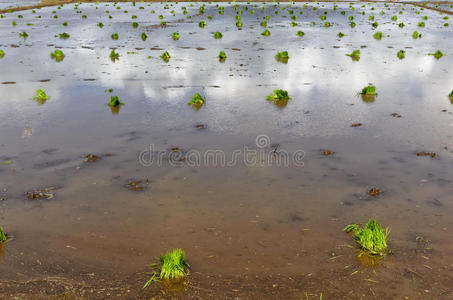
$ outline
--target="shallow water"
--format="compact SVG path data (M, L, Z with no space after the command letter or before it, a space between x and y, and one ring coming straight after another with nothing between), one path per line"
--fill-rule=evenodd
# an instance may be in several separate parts
M219 15L214 4L206 4L204 16L198 15L199 4L172 4L168 10L160 4L119 3L116 10L112 3L62 6L7 14L0 21L0 47L6 54L0 61L0 92L4 106L0 112L0 189L4 189L0 209L0 223L12 237L1 258L1 280L26 279L59 274L69 277L94 272L104 278L124 276L143 269L164 251L176 247L186 249L193 271L209 274L274 274L311 276L333 282L336 287L320 287L326 295L342 296L359 291L348 283L355 269L357 278L377 281L371 285L378 298L429 295L450 297L453 278L451 221L453 107L448 96L453 87L453 33L438 12L397 4L354 4L354 11L344 2L334 12L332 3L292 5L299 27L290 27L288 8L276 15L270 3L264 13L260 3L251 16L252 4L242 15L243 29L236 29L234 6L224 3L225 15ZM374 272L356 262L354 250L341 245L354 243L341 229L352 221L364 223L372 216L391 229L390 246L394 254L385 258ZM287 89L292 99L282 108L264 99L276 88ZM28 201L24 192L56 186L54 199ZM375 84L379 95L370 103L356 94L369 83ZM185 104L196 91L207 97L205 105L198 111ZM114 115L108 106L109 88L126 104ZM144 191L129 191L125 186L131 179L151 181ZM43 88L50 97L43 105L31 100L37 88ZM265 13L271 16L267 24L272 36L263 37L260 23ZM289 51L289 64L278 63L274 58L277 51ZM67 56L57 64L48 54L58 48ZM385 191L376 199L366 194L372 186ZM193 161L193 157L207 158L215 149L218 161ZM345 54L361 49L361 61L353 61ZM95 163L84 162L88 152L102 157ZM284 158L287 152L288 164L267 163L267 159ZM332 26L326 29L319 17L325 11ZM108 56L114 47L121 57L113 63ZM419 151L436 152L436 158L416 156ZM408 269L425 275L414 283ZM438 50L446 54L440 60L426 54ZM372 14L380 25L373 31L368 15ZM429 251L420 246L418 236L429 241ZM165 50L172 56L167 64L159 58ZM216 55L223 49L228 57L222 64ZM379 42L372 37L377 29L385 34ZM168 27L161 29L158 15L163 14ZM71 35L66 41L54 36L64 31ZM395 54L403 48L407 57L401 61ZM422 39L412 40L412 31L422 32ZM181 7L186 6L192 20L181 14ZM348 18L352 14L357 27L350 29ZM336 152L333 156L322 156L323 148ZM181 39L173 42L171 33L178 30ZM30 35L25 41L17 35L24 30ZM223 33L223 39L213 39L215 30ZM426 14L425 28L416 26ZM208 22L205 29L197 27L200 20ZM114 41L109 36L117 31L120 40ZM295 36L298 29L306 32L304 37ZM148 35L146 42L140 39L142 31ZM336 36L339 31L348 35L340 39ZM133 21L140 23L136 30L130 25ZM332 252L342 257L331 260ZM194 127L204 123L204 130ZM395 14L399 21L390 21Z

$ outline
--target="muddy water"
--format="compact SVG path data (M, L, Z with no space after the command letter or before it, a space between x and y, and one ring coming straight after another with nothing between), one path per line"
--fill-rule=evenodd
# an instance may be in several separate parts
M289 297L301 297L305 291L331 298L368 296L382 298L452 297L453 276L451 220L453 107L448 96L453 87L452 70L453 34L438 12L396 4L354 4L355 10L341 3L334 12L332 3L292 5L299 26L291 28L288 8L275 15L273 5L267 5L269 37L261 36L262 4L242 13L243 29L236 29L234 7L225 3L225 15L219 15L214 4L206 5L205 16L198 15L199 4L174 4L167 10L160 4L119 3L120 10L109 3L62 6L7 14L0 21L0 47L6 54L0 61L0 92L3 104L0 114L0 186L1 190L0 223L11 236L0 258L0 280L30 280L51 276L115 280L142 271L164 251L179 246L186 251L194 273L226 276L247 276L245 282L254 282L254 276L274 275L317 279L317 285L298 285ZM347 223L367 221L372 216L391 228L390 247L393 252L372 269L357 261L351 238L340 231ZM292 99L283 107L264 100L276 88L287 89ZM55 187L53 199L28 200L25 192ZM372 101L364 101L356 93L369 83L375 84L379 95ZM208 99L199 111L185 104L196 91ZM107 105L111 94L105 90L110 89L125 103L115 115ZM43 88L50 97L43 105L31 100L37 88ZM126 185L133 180L149 181L142 191L130 191ZM286 50L291 55L287 65L274 60L275 53ZM48 56L58 47L67 55L59 64ZM361 61L353 61L345 54L361 49ZM384 191L377 199L366 194L374 186ZM332 26L326 29L318 17L325 12ZM218 163L201 160L214 151L218 154ZM439 50L446 55L439 60L425 54ZM113 63L108 56L114 47L121 57ZM90 164L83 156L95 153L100 159ZM379 27L373 31L368 16L374 15ZM160 29L158 15L163 14L168 27ZM159 57L165 50L172 56L167 64ZM53 36L66 31L71 37L65 41ZM222 49L228 58L223 64L216 57ZM436 158L415 155L422 151L436 153ZM385 34L379 42L372 36L377 29ZM395 54L403 48L407 57L400 61ZM265 160L288 157L288 164ZM347 18L352 14L357 27L351 29ZM422 32L422 39L412 40L414 30ZM221 40L212 38L215 30L224 33ZM25 41L17 35L24 30L30 35ZM181 13L181 7L186 6L192 20ZM426 28L416 27L426 14ZM175 30L181 35L177 42L170 38ZM330 156L321 155L324 148L336 152ZM238 296L247 295L238 282ZM208 22L205 29L197 27L200 20ZM118 41L110 39L112 33L119 33ZM140 39L142 31L149 37L145 42ZM305 32L304 38L296 35L298 29ZM140 23L136 30L130 25L133 21ZM351 287L350 279L362 283ZM338 39L339 31L348 35Z

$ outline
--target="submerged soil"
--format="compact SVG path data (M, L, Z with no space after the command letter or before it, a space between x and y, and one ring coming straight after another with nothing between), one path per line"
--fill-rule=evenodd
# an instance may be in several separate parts
M329 3L265 4L226 4L223 16L214 3L205 5L204 14L199 12L200 3L127 3L89 3L7 13L0 21L0 47L6 54L0 61L0 92L4 96L0 119L0 224L10 237L0 249L0 298L153 298L210 299L214 298L315 299L449 299L453 297L452 179L453 143L451 132L453 107L448 94L452 91L453 43L451 27L445 27L444 15L411 5L375 3ZM353 238L341 230L349 223L366 223L370 217L391 228L388 254L380 259L359 256ZM185 250L191 269L186 283L178 288L155 282L144 291L149 264L157 261L161 253L179 247ZM291 99L280 106L265 99L275 89L287 89ZM356 94L370 83L376 86L378 95L370 102ZM201 93L207 100L198 110L186 104L195 93ZM39 102L32 99L38 87L44 89L50 99ZM264 38L260 24L266 14L270 16L267 26L272 35ZM49 54L59 48L66 55L60 63L51 59ZM276 52L289 51L288 64L275 61ZM114 108L107 106L111 96L118 96L124 105ZM352 61L346 54L360 48L360 61ZM440 50L446 55L438 60L426 54ZM242 30L236 27L235 15L241 9ZM113 48L121 56L114 62L108 57ZM172 58L166 63L159 57L167 50ZM219 51L226 51L227 58L222 64L218 59ZM396 54L401 48L406 51L405 59L399 60ZM372 36L378 29L385 36L379 41ZM331 26L327 28L319 16L326 15ZM413 40L412 31L420 31L422 38ZM223 39L212 38L215 31L223 32ZM25 30L29 36L25 40L17 35ZM349 16L353 16L357 27L351 28ZM174 31L181 35L178 41L171 39ZM63 31L69 34L69 39L58 38ZM296 26L290 26L292 15L296 15ZM199 28L198 21L206 21L206 28ZM417 25L427 15L423 29ZM159 14L168 25L161 27ZM112 33L118 33L118 40L111 40ZM377 29L371 27L373 21L380 23Z

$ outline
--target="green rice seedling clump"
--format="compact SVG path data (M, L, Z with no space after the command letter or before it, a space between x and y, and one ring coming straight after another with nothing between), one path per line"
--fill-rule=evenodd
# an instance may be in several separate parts
M2 227L0 227L0 243L2 243L6 241L7 237L6 232L5 234Z
M271 34L271 32L270 31L266 29L267 30L265 30L260 34L263 36L270 36Z
M114 40L118 40L119 36L118 33L113 33L111 36L112 39Z
M33 100L37 100L38 101L43 102L49 99L49 97L40 87L36 92L35 97L33 97Z
M356 224L352 224L345 227L343 231L349 232L353 232L356 242L359 244L363 251L372 255L384 255L388 247L387 243L387 239L390 232L389 227L383 230L381 226L378 222L373 219L370 219L365 227L361 228Z
M120 101L118 96L112 96L111 95L110 100L108 104L110 107L117 107L123 105L124 105L124 103Z
M341 38L345 36L347 35L341 32L340 32L336 35L340 38Z
M115 52L115 50L113 49L110 54L110 59L114 62L119 59L119 53Z
M278 89L274 89L272 94L270 94L265 98L269 101L282 101L289 100L290 98L288 93L286 90Z
M68 39L70 36L68 33L64 32L60 34L59 33L59 38L62 39Z
M19 33L19 36L25 39L29 36L24 30L22 33Z
M412 35L413 39L417 39L422 37L422 36L419 32L415 31L414 31Z
M438 50L434 53L429 53L427 54L433 56L437 59L439 59L445 55L439 50Z
M162 58L162 60L166 62L167 64L168 62L169 61L171 57L169 53L167 52L169 51L165 51L160 57Z
M370 85L365 87L364 87L360 93L360 94L365 95L377 95L376 91L376 87L372 85Z
M275 57L277 61L284 63L287 63L289 59L289 55L287 51L281 51L283 52L278 52Z
M306 34L302 31L298 31L296 34L297 36L302 37Z
M142 41L146 41L147 37L147 35L144 31L141 35L141 37Z
M360 50L355 50L350 54L346 54L346 56L349 56L353 59L351 60L358 61L360 60Z
M205 28L207 24L205 21L200 21L198 24L200 28Z
M379 32L377 32L372 36L377 40L381 40L383 36L382 32L378 31Z
M188 105L194 106L198 106L199 107L203 105L205 101L205 97L204 99L199 93L195 93L188 103Z
M215 39L221 39L223 37L222 33L218 32L215 32L213 36L214 36Z
M50 53L50 56L51 58L56 60L56 62L61 62L65 57L65 55L61 50L57 49L55 51Z
M218 57L220 62L224 62L225 61L227 57L225 52L224 51L220 51Z
M3 58L5 56L5 52L4 51L0 49L0 58Z
M452 91L449 95L450 98L453 98L453 89Z
M397 57L400 59L404 59L405 57L405 51L403 50L399 50L397 53Z
M172 35L172 39L176 41L177 39L178 41L180 36L178 32L173 32Z
M169 280L174 279L181 279L185 277L187 273L188 263L187 265L185 253L180 249L176 249L171 252L166 253L160 257L161 266L160 278Z

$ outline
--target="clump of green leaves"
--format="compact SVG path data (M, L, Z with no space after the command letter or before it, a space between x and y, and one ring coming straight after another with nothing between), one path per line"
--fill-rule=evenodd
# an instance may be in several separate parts
M341 38L345 36L347 35L341 32L340 32L336 35L340 38Z
M0 59L4 57L5 56L5 52L4 51L0 49Z
M104 26L105 25L101 22L100 22L96 25L100 28L103 28Z
M214 36L215 39L221 39L223 37L222 33L218 32L215 32L213 36Z
M2 227L0 227L0 243L2 243L6 241L7 237L6 232L5 234Z
M173 32L172 35L172 39L176 41L177 39L178 41L180 36L178 32Z
M205 21L200 21L198 24L200 28L205 28L207 24Z
M356 224L351 224L346 226L343 230L349 233L349 232L353 233L356 241L360 246L364 252L373 255L384 255L387 249L387 239L390 232L389 227L383 230L381 226L378 222L373 219L370 219L365 227L361 228Z
M140 25L136 22L133 22L132 25L133 28L136 28Z
M151 278L147 281L143 287L144 289L148 287L151 283L158 280L158 278L162 280L177 281L183 280L188 274L189 264L187 263L185 253L179 248L160 256L160 266L157 264L152 264L151 267L155 269L151 273Z
M360 94L363 95L368 95L372 96L377 95L376 91L376 87L373 85L369 85L365 87L361 90Z
M33 100L37 100L38 102L43 103L50 98L49 97L40 87L36 92L35 97L33 97Z
M60 34L59 33L59 38L62 39L68 39L70 36L68 33L64 32Z
M302 37L306 34L302 31L298 31L296 34L297 36Z
M224 51L220 51L218 57L220 62L224 62L225 61L227 57L225 52Z
M124 105L124 103L120 101L118 96L111 96L110 99L109 103L107 104L111 107L118 107L122 105Z
M55 51L50 53L50 56L51 58L56 60L56 62L60 62L65 58L65 54L60 50L59 49L55 49Z
M289 55L287 51L281 51L283 52L278 52L275 57L277 61L284 63L287 63L289 59Z
M425 27L425 23L423 22L419 22L418 25L418 27Z
M400 59L404 59L405 57L405 51L403 50L399 50L397 53L397 57Z
M433 56L437 59L439 59L443 56L445 55L439 50L438 50L434 53L430 53L426 54L429 55Z
M112 61L113 62L114 62L119 59L119 53L115 52L115 48L114 50L113 48L110 54L110 58Z
M118 33L113 33L111 36L112 39L114 40L118 40L119 36Z
M275 89L274 88L273 93L270 94L265 98L269 101L279 102L280 101L286 101L290 99L289 95L287 91L282 89Z
M377 28L378 26L378 22L373 22L372 25L373 28Z
M202 97L199 93L195 93L191 98L189 102L187 102L189 106L190 105L193 106L197 108L201 107L204 103L205 102L205 98Z
M378 31L379 32L377 32L372 36L377 40L381 40L383 36L382 32Z
M450 98L453 98L453 89L452 91L449 95Z
M171 57L169 53L167 52L169 51L166 51L160 56L164 62L168 63L168 61L169 61Z
M360 59L360 50L352 50L354 51L350 54L346 54L346 56L350 56L352 60L357 61L361 60Z
M266 29L267 30L265 30L260 34L263 36L270 36L271 34L271 32L270 31Z
M142 41L146 41L147 37L146 33L144 31L141 35L141 37Z

